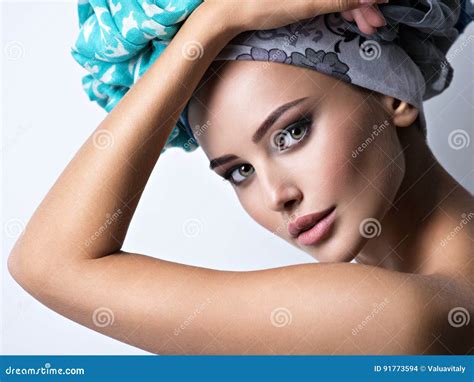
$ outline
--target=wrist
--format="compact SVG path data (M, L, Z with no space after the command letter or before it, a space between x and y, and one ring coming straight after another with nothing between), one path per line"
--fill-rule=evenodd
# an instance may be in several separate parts
M244 31L244 28L238 24L236 19L229 14L228 8L220 6L220 2L215 2L203 1L195 10L190 17L195 16L196 18L200 18L201 22L207 27L211 27L230 41L234 37Z

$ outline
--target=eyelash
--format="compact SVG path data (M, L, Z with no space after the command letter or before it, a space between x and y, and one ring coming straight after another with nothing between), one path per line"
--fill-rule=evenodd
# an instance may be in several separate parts
M305 129L303 135L300 140L295 143L299 144L307 139L311 131L312 125L312 121L309 117L305 117L301 119L290 125L284 129L280 130L280 132L286 131L291 135L291 129L295 127L302 127ZM230 168L231 169L227 170L223 176L223 180L228 182L236 186L238 186L246 180L236 182L232 179L232 175L234 171L238 169L242 166L247 165L247 163L239 164ZM284 149L279 152L286 151L289 149ZM280 134L275 134L276 139ZM294 146L288 146L293 147Z

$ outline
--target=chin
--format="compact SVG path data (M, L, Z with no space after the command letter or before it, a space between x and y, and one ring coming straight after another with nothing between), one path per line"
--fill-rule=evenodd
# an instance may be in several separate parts
M317 245L311 246L300 246L298 247L307 253L320 263L349 263L354 260L362 249L367 240L362 240L358 232L352 234L341 234L339 227L334 227L336 228L333 233L322 242Z
M356 258L353 254L338 251L340 252L335 252L327 251L323 253L323 250L314 250L316 251L307 252L320 263L349 263Z

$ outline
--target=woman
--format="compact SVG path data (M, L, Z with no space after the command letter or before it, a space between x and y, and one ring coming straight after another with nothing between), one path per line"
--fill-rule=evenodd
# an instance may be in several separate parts
M396 98L368 91L325 74L295 66L239 60L212 63L224 46L243 31L274 28L326 13L359 10L360 2L323 1L275 2L271 9L263 2L206 1L193 12L159 58L118 103L74 157L32 217L9 257L8 268L17 282L44 304L74 321L119 340L157 354L464 354L472 351L473 325L458 325L459 314L472 315L473 262L469 250L472 225L450 236L462 213L469 214L472 198L433 158L417 125L423 123L417 108ZM211 168L231 181L244 208L257 222L322 262L247 272L220 271L176 263L120 250L144 187L181 112L191 98L188 117L195 136L211 162ZM203 48L199 60L184 59L182 53L190 41L198 41ZM368 28L378 27L356 12L343 14ZM383 125L376 141L366 147L358 149L375 127ZM96 142L101 135L114 139L105 149ZM369 225L376 224L378 232L374 236ZM447 245L439 244L449 236Z

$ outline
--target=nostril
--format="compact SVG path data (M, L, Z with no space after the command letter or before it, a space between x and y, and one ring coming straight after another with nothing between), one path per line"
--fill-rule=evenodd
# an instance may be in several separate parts
M294 206L296 202L296 200L290 200L284 203L284 208L288 210L292 209Z

